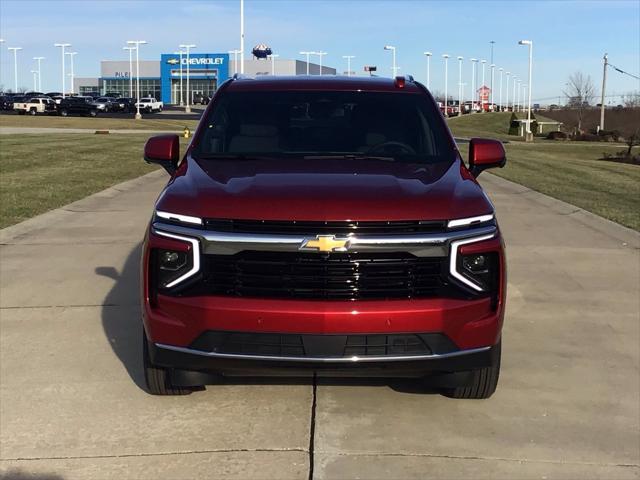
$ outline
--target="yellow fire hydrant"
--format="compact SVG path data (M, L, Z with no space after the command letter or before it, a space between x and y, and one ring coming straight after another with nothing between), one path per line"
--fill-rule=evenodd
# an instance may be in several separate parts
M183 132L183 137L185 138L189 138L191 133L189 128L185 126Z

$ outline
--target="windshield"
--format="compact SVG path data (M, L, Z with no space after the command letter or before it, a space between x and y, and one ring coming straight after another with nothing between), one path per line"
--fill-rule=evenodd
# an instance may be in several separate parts
M290 92L232 92L224 94L217 102L205 122L206 127L194 153L195 157L206 158L250 157L279 155L308 157L313 156L375 157L379 159L431 163L453 160L453 150L448 141L441 116L425 96L413 94L370 92L345 92L294 91Z

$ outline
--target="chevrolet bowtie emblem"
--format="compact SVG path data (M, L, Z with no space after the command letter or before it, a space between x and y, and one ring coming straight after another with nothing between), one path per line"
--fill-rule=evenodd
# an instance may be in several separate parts
M320 252L346 252L349 245L349 239L337 239L332 235L317 235L315 239L307 239L301 244L300 250L314 250Z

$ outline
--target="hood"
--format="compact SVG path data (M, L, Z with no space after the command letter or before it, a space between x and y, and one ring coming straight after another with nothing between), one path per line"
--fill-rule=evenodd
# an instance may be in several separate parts
M367 160L321 160L305 161L303 166L299 160L198 160L187 157L157 201L156 209L168 212L205 218L268 220L338 221L443 220L475 216L493 212L493 207L483 191L458 158L450 164L417 165Z

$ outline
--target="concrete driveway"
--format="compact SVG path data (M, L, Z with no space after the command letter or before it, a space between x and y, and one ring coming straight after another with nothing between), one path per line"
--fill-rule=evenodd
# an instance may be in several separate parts
M481 177L497 208L508 246L510 288L503 346L503 371L497 393L488 401L458 401L420 390L415 384L356 381L321 381L315 386L308 382L250 381L215 386L187 397L163 398L148 396L141 387L139 307L137 303L139 243L154 199L167 177L156 172L0 232L0 477L52 479L195 478L299 478L370 478L519 478L623 479L640 477L640 238L637 234L570 206L486 174Z

